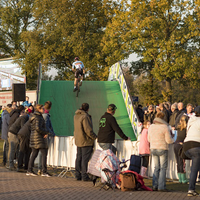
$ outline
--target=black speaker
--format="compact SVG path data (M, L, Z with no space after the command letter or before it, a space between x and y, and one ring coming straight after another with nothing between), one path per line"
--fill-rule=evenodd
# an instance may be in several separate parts
M25 83L13 83L12 86L12 101L25 101L26 99L26 87Z

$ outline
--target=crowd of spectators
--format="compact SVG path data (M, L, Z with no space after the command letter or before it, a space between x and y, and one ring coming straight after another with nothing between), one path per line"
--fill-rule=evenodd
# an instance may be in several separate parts
M38 172L41 176L51 177L50 176L47 171L47 160L48 144L50 137L54 137L55 135L51 122L49 112L51 108L52 104L50 101L45 102L44 106L39 104L34 107L30 102L27 96L25 101L20 105L18 107L16 102L12 102L2 109L1 118L2 123L1 132L1 137L4 141L3 150L3 163L7 169L13 171L22 172L26 172L26 175L36 176L37 174L33 171L34 161L40 151L39 157Z
M181 183L189 183L188 196L195 196L199 195L195 190L195 186L198 174L200 170L200 112L200 106L194 106L188 102L185 108L182 102L171 104L167 101L156 106L150 105L144 109L142 105L138 105L136 111L140 120L143 124L143 128L141 133L140 142L143 149L145 148L150 150L150 152L146 151L145 154L140 152L140 154L142 157L151 155L155 166L153 176L153 190L158 191L168 191L166 187L166 171L168 163L168 152L169 146L167 145L174 143L174 151L177 164L177 171L180 184ZM191 172L189 182L186 177L185 164L186 158L192 160ZM146 124L151 122L151 125L147 129ZM145 172L143 168L142 175L145 176ZM145 171L147 167L146 165Z
M167 191L166 184L166 171L168 163L168 154L169 144L174 143L174 151L177 164L177 172L180 183L188 183L186 176L185 165L185 159L192 159L191 173L189 182L188 196L195 196L199 195L195 190L195 185L198 173L200 169L200 106L195 107L191 104L184 106L182 102L172 104L165 102L158 106L150 105L144 109L140 104L136 110L140 121L143 123L140 140L139 153L142 158L141 176L146 177L150 154L154 162L155 169L153 175L153 191ZM50 138L55 136L49 113L53 104L49 101L45 102L44 106L39 104L34 107L27 98L25 102L21 105L17 106L15 101L1 108L0 116L1 120L1 137L4 141L4 146L3 163L11 171L16 170L17 172L26 171L26 176L35 176L39 175L43 176L50 177L47 171L47 161L48 145ZM88 113L90 104L84 103L81 108L75 112L74 121L74 131L75 143L77 147L77 156L75 166L77 180L81 180L88 181L87 168L88 163L93 151L94 141L96 139L102 149L105 150L109 149L114 151L113 146L116 131L122 139L126 140L130 139L123 132L119 126L114 116L117 109L116 105L112 104L108 105L107 112L100 118L99 125L99 130L97 136L93 131L92 118ZM39 158L38 171L36 174L33 170L34 162L39 152ZM17 169L15 166L15 160L17 160Z

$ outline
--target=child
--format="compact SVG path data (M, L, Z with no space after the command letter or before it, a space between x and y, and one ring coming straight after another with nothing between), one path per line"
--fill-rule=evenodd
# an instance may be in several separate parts
M180 148L182 147L184 139L185 139L186 135L186 131L188 119L188 117L187 115L183 115L180 120L179 124L178 125L177 134L177 138L175 143L174 144L174 151L176 159L177 165L177 171L180 184L181 183L187 183L188 181L186 177L185 166L185 161L180 157L178 153Z
M143 127L141 133L139 147L139 153L142 158L141 177L142 175L145 178L149 178L146 176L147 170L147 168L149 163L150 147L150 143L149 143L147 138L148 136L148 129L151 124L150 121L146 121L144 122L143 123Z

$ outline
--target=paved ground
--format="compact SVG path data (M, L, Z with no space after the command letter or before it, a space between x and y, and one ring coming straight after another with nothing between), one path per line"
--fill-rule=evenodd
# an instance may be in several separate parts
M52 200L69 199L94 200L108 200L116 199L123 200L121 199L130 200L128 199L135 200L146 200L150 199L155 200L170 200L196 199L200 199L200 197L187 197L187 193L183 192L151 192L143 191L123 192L116 190L115 192L111 190L106 191L104 190L99 191L100 187L93 187L92 182L77 181L73 178L62 178L54 176L49 178L45 177L29 177L22 173L12 172L3 167L0 167L0 200L19 200L36 200L40 199L41 200L45 199Z

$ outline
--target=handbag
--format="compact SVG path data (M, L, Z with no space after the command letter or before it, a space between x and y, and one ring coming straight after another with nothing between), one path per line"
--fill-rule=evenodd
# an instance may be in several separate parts
M126 191L135 190L136 188L136 179L135 174L131 173L120 173L119 177L120 175L121 185L121 189L122 191Z
M140 173L141 165L141 157L137 155L131 155L130 162L129 170L136 172L139 174Z

